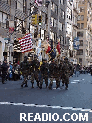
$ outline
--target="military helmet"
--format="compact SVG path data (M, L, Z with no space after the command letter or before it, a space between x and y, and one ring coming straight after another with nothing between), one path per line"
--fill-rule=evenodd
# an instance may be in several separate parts
M35 53L34 58L37 58L37 55Z
M68 58L66 57L63 59L68 61Z

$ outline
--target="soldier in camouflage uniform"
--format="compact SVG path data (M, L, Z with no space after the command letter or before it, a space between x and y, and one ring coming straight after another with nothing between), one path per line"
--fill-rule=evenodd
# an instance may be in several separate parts
M40 68L41 75L40 88L41 89L42 88L43 80L44 78L46 86L47 89L48 83L48 74L49 64L47 63L47 59L43 59L43 62Z
M31 69L30 67L31 73L31 78L32 88L34 88L33 83L34 85L34 79L35 79L37 83L37 87L39 87L39 71L40 63L37 59L37 57L38 56L34 55L34 60L31 61Z
M22 73L24 79L21 85L22 88L25 83L25 87L28 87L27 82L27 78L29 74L29 62L27 61L28 57L26 56L24 56L24 61L20 63L20 69Z
M62 70L63 64L63 60L60 60L59 68L60 74L60 80L62 80L62 75L63 71ZM62 86L64 86L64 83L62 81Z
M51 89L52 89L53 81L54 78L56 81L56 90L60 85L60 77L59 66L56 61L52 60L49 66L49 71L50 83L48 88Z
M67 90L68 89L69 79L72 68L71 70L71 66L72 67L69 62L67 56L64 60L64 62L62 68L62 82L64 85L64 82L66 87L64 88Z

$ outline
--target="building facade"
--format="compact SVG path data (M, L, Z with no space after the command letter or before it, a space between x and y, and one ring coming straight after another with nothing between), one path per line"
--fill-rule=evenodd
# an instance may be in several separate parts
M0 0L0 42L1 42L0 44L2 48L2 51L0 55L0 58L3 62L4 58L8 60L8 62L11 61L13 62L13 57L15 57L15 59L21 60L22 54L20 50L20 46L19 49L16 49L16 45L15 45L17 41L16 39L17 39L23 36L28 30L27 24L27 20L25 19L27 16L28 12L27 7L28 9L28 2L25 1L27 0L17 0L19 1L11 0ZM20 54L20 58L19 56Z
M80 45L78 52L77 50L77 54L76 58L78 59L78 63L79 63L84 66L89 66L91 62L91 55L92 57L91 53L92 39L92 26L91 28L92 20L92 1L88 0L79 0L79 4L80 14L79 12L77 24L78 28L77 37L79 37Z

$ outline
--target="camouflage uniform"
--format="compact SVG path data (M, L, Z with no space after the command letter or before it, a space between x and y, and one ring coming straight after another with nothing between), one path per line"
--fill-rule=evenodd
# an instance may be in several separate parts
M59 68L60 74L60 80L62 80L62 75L63 71L62 70L63 64L63 60L60 60ZM64 85L63 81L62 83L62 87Z
M29 74L29 62L27 60L27 56L24 56L24 61L20 63L20 69L22 73L24 79L21 85L22 88L25 83L25 87L28 87L27 82L27 78Z
M64 61L62 68L62 83L65 83L66 88L65 89L69 88L68 87L70 74L71 74L71 69L72 71L70 63L68 62L68 58L65 58Z
M39 71L40 63L37 59L37 56L35 54L34 59L35 60L31 61L31 69L30 67L31 73L31 78L32 88L35 88L33 86L34 82L34 78L36 80L38 88L39 86Z
M48 83L48 72L49 66L46 59L44 59L42 64L40 68L41 75L40 88L41 89L42 88L43 80L44 78L46 86L47 89Z
M59 65L55 62L52 61L49 66L49 72L50 80L49 89L52 89L53 81L54 77L56 81L56 87L57 89L60 85L60 78Z

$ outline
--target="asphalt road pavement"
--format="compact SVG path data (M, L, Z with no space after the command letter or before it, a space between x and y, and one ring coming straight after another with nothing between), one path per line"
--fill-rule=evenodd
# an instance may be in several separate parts
M34 89L31 88L31 84L29 79L28 81L28 87L21 88L21 86L22 80L16 81L7 81L6 84L2 84L0 81L0 123L24 123L28 122L41 123L39 122L48 123L55 123L53 122L61 123L59 122L66 123L92 123L92 76L89 74L80 74L79 77L71 77L70 80L69 89L67 90L64 89L66 88L61 86L59 89L56 89L55 80L53 86L53 90L50 90L45 88L45 84L43 84L43 89L36 88L36 81L34 87ZM20 119L21 121L21 117L20 115L24 116L24 114L20 114L22 113L25 113L25 120L23 118L21 122ZM81 115L83 116L85 121L81 118L80 119ZM88 122L86 118L84 117L88 115ZM32 113L33 114L28 114L28 113ZM47 121L44 120L47 118ZM59 120L62 119L62 121ZM82 119L81 120L81 121L78 120ZM44 113L45 113L47 114L43 114ZM29 121L32 120L34 121ZM75 112L75 116L74 114ZM64 118L65 116L65 120Z

